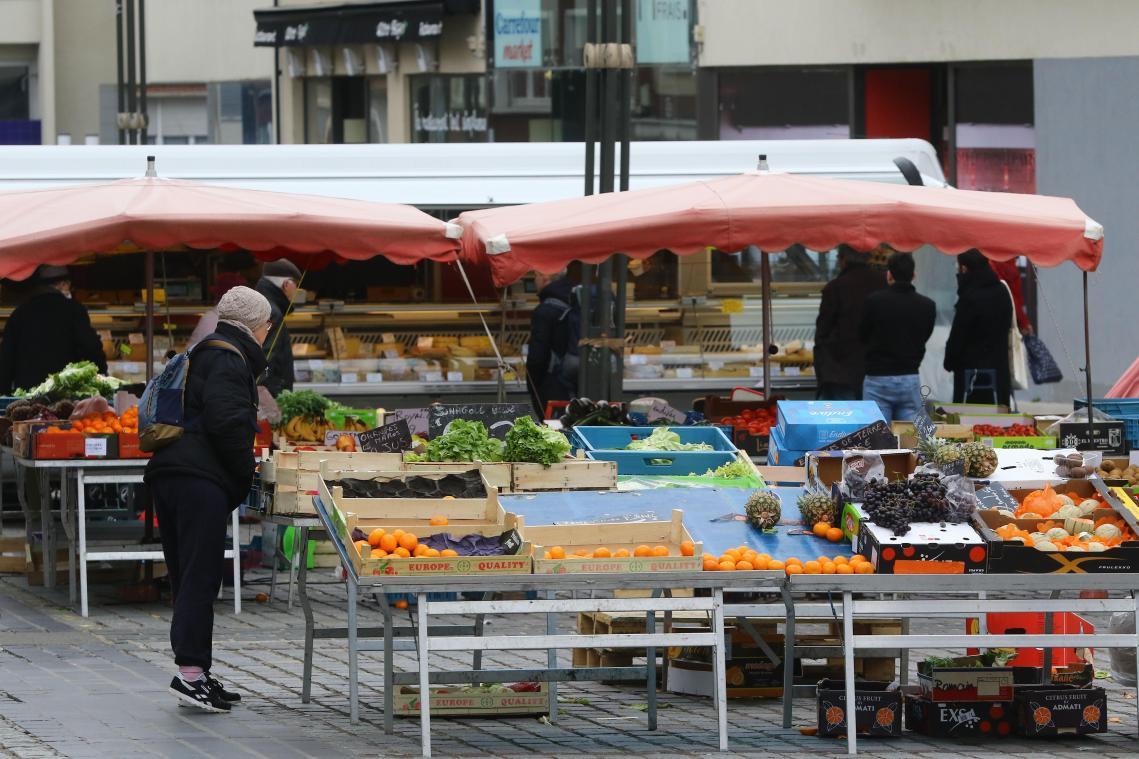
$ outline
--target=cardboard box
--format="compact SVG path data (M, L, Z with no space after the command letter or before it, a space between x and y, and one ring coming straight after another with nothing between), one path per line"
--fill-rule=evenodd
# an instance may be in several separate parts
M914 523L906 536L894 536L893 531L864 520L860 523L855 549L869 559L878 574L981 574L986 570L987 544L972 526L965 524Z
M1014 541L1004 541L994 530L1010 522L1030 532L1036 531L1039 525L1049 519L1015 519L1006 512L992 509L975 512L974 519L976 526L988 545L988 573L1024 573L1039 574L1062 573L1127 573L1139 571L1139 541L1129 541L1101 552L1041 551ZM1098 510L1090 516L1093 521L1105 515L1118 514L1109 510Z
M521 692L484 688L442 687L438 686L430 688L430 717L467 716L497 716L539 714L547 714L549 709L549 687L547 683L536 684L534 690ZM393 712L394 716L419 717L421 709L421 696L418 688L410 686L400 686L393 697Z
M680 546L683 541L693 541L683 522L683 511L675 508L670 521L591 524L576 524L523 527L522 535L534 546L534 574L590 573L635 573L659 571L698 571L702 569L703 544L696 541L692 557L681 555ZM591 552L602 545L613 552L623 548L629 551L630 557L597 559L572 556L574 552L581 549ZM669 550L669 556L636 557L632 555L638 545L656 546L665 545ZM545 552L554 545L565 548L565 559L544 559Z
M826 445L883 419L880 407L874 401L779 401L777 405L778 428L785 450L812 450Z
M728 698L780 698L783 693L783 665L777 666L765 659L738 659L730 658L725 661L727 681L726 693ZM670 658L665 689L671 693L701 696L710 698L714 697L713 665L709 662L682 658ZM802 661L796 658L794 665L797 677L802 672Z
M804 467L778 466L760 466L756 468L763 481L770 487L800 487L806 484L806 472Z
M842 465L845 454L863 453L859 451L812 451L807 454L807 484L809 488L824 493L831 493L831 485L842 482ZM918 463L916 454L908 450L866 452L879 455L882 459L887 479L891 481L907 479L917 468Z
M868 681L856 683L855 696L855 728L858 735L894 737L901 735L903 702L902 693L898 690L890 690L890 683ZM823 680L818 683L816 694L818 733L819 737L846 736L848 728L848 710L844 682L836 680Z
M923 696L931 701L940 702L1011 702L1014 694L1015 677L1013 667L996 667L974 666L975 657L958 657L954 662L957 666L930 666L925 662L919 663L918 678Z
M153 455L151 452L142 452L139 446L139 435L136 433L118 433L118 457L124 459L149 458Z
M986 437L977 439L982 443L994 449L1023 449L1054 450L1058 447L1056 437L1034 436L1035 437Z
M907 694L905 700L905 725L909 730L931 736L955 739L970 738L1003 738L1012 734L1014 729L1015 713L1011 703L970 701L957 702L931 700L922 696L912 696Z
M1077 688L1069 686L1042 686L1038 688L1026 688L1018 690L1014 698L1017 734L1026 737L1050 737L1066 734L1080 734L1101 733L1107 731L1107 700L1104 688Z
M767 456L767 463L774 466L785 467L801 467L808 451L788 449L778 428L773 428L770 435Z
M974 440L972 428L967 425L943 424L935 424L935 436L941 439L953 442L969 442ZM898 447L905 449L916 449L918 441L913 424L908 422L893 422L890 429L899 437Z

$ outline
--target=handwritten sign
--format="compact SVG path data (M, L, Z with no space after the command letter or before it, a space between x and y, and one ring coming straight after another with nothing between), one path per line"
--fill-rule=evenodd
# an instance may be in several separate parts
M426 437L428 433L428 408L411 408L409 409L397 409L386 411L384 418L385 422L391 423L398 420L402 420L406 422L410 430L411 434Z
M412 435L408 424L403 418L394 422L360 433L357 438L360 449L365 452L382 453L398 453L412 448Z
M511 429L516 418L531 415L530 405L526 403L472 403L468 404L435 404L428 408L428 437L433 438L444 433L452 422L458 419L484 422L492 438L504 439L507 433Z
M1059 447L1067 449L1074 449L1080 451L1100 451L1117 456L1123 456L1127 454L1128 447L1124 435L1124 422L1114 421L1112 422L1095 422L1090 424L1086 422L1060 423L1059 428Z
M915 433L919 440L924 441L929 440L936 437L936 425L923 407L916 412L913 422Z
M845 450L859 448L874 450L889 450L896 447L897 441L886 422L879 420L868 426L847 435L818 450Z
M104 457L108 455L107 437L87 437L84 442L84 455L89 458Z
M686 415L663 400L654 400L646 415L647 421L651 423L660 419L664 419L677 424L683 424L686 420Z
M1019 504L1013 496L999 483L992 483L976 492L979 509L997 509L1013 513L1019 508Z
M355 446L354 450L359 450L359 433L346 431L334 430L330 430L325 433L324 446L335 447L339 439L346 436L350 438L354 441Z

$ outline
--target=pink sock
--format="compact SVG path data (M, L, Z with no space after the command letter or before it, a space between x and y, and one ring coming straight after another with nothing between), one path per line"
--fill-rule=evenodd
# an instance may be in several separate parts
M181 666L179 669L179 674L184 681L191 682L199 680L203 677L204 668L193 666Z

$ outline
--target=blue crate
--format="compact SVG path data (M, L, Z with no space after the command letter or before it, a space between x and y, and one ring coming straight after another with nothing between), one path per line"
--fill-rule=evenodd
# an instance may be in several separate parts
M410 607L417 605L418 597L416 594L408 593L387 593L387 602L397 614L399 610L394 609L395 602L400 600L407 601ZM428 594L428 601L436 602L453 601L458 600L458 593L454 592L436 592Z
M586 450L586 456L590 459L612 461L616 462L618 475L651 475L684 476L691 474L702 475L710 469L714 469L736 460L738 453L733 451L636 451L603 449L601 450Z
M589 426L574 428L574 432L583 443L581 447L588 451L614 450L623 452L634 439L643 439L649 437L659 427L649 426L640 427L628 426L616 426L610 427ZM737 449L728 436L720 428L709 426L673 426L668 428L679 436L682 443L703 443L711 445L714 451L737 453ZM688 453L707 453L705 452L684 452Z
M1093 399L1095 409L1119 421L1124 422L1124 435L1130 448L1139 448L1139 399ZM1088 399L1081 398L1073 400L1075 410L1086 408Z

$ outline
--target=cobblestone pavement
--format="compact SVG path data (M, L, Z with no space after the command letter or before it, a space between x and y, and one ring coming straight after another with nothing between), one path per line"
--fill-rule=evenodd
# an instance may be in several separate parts
M284 602L256 603L252 596L266 587L266 572L253 572L244 590L244 613L234 616L231 598L217 602L215 672L246 697L230 715L207 715L179 708L165 690L173 671L167 641L170 609L162 604L131 605L115 602L109 587L95 589L90 619L82 619L67 604L67 592L29 588L22 577L0 576L0 754L19 757L248 756L271 757L410 756L419 754L418 720L397 719L394 736L382 733L382 654L362 654L361 723L349 724L344 641L317 641L312 702L300 702L303 620L300 609L287 610ZM647 732L645 714L636 708L646 697L636 686L560 685L561 718L553 725L532 717L433 720L433 748L436 756L478 756L655 754L662 756L717 756L714 709L708 699L661 693L660 730ZM1047 743L1012 739L986 744L963 744L906 733L903 738L859 741L863 756L988 757L999 755L1134 757L1137 753L1135 695L1108 680L1110 733ZM815 725L813 700L796 700L794 729L782 729L778 700L731 701L729 705L730 756L842 756L844 742L802 735L797 727ZM319 625L344 620L344 588L322 569L313 576L312 595ZM546 654L505 653L488 657L487 667L541 665ZM399 669L414 669L414 653L396 653ZM362 612L362 624L379 619L373 603ZM574 622L568 615L561 627L571 631ZM456 655L455 665L470 661ZM543 619L530 621L536 631Z

